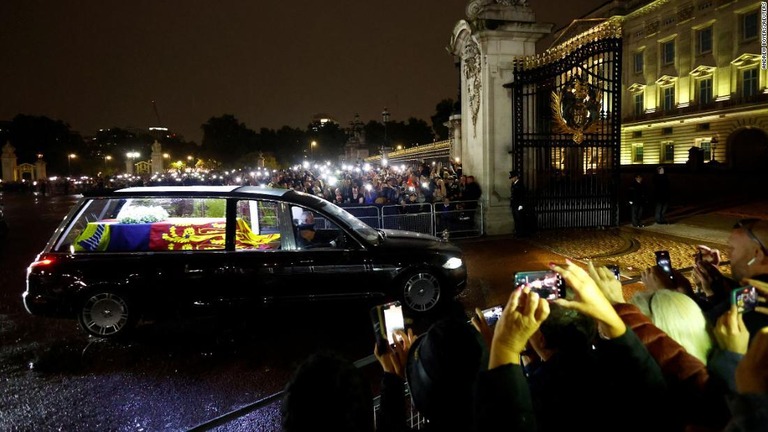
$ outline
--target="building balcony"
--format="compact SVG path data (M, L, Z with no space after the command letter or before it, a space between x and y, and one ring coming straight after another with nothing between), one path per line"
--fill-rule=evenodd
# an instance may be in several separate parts
M702 104L695 101L688 106L682 107L677 107L670 110L657 109L654 113L645 113L637 115L633 113L622 117L622 123L630 123L656 120L668 117L687 116L695 114L709 114L721 111L733 111L739 108L749 109L755 106L765 106L768 102L768 94L764 93L758 93L748 97L744 97L732 93L730 98L726 100L716 100L706 104Z

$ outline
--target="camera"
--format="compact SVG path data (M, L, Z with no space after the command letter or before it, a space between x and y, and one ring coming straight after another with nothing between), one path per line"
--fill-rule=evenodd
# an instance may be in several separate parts
M674 279L669 252L665 250L655 251L657 265L672 279Z
M515 287L529 287L532 291L537 293L542 298L548 301L552 301L558 298L564 298L566 294L565 282L561 275L553 270L545 270L541 271L528 271L515 273L514 278Z
M386 353L389 347L395 344L395 330L404 330L405 327L402 306L398 300L384 304L375 306L370 311L371 319L379 353Z
M742 286L731 291L731 305L736 304L738 313L745 313L754 310L758 302L756 289L752 286Z

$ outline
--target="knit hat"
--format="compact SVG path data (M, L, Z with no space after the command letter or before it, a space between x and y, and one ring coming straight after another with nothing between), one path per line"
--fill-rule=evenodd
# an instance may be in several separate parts
M417 338L410 350L406 366L406 377L415 409L429 419L433 419L437 416L449 416L472 407L472 389L478 372L486 368L488 359L487 349L480 333L465 321L452 318L445 318L433 324L426 333Z

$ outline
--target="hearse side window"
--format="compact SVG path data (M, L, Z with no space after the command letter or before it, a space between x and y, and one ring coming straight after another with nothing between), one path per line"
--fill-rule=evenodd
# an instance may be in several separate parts
M237 204L235 238L235 250L240 251L267 251L282 249L282 240L279 223L279 207L277 202L261 200L239 200Z
M328 219L320 213L298 206L291 206L291 215L294 228L295 241L297 249L344 249L344 244L342 232L338 225ZM310 234L304 233L311 230Z
M106 200L105 208L97 212L91 210L92 204L80 213L67 236L70 250L75 253L86 252L150 252L205 250L223 250L225 246L226 220L226 200L222 198L156 197L145 198L115 198Z
M57 244L52 249L56 251L68 251L73 252L73 242L80 236L90 223L114 217L124 203L124 200L112 199L93 199L84 203L79 213L73 218L74 222L68 226Z

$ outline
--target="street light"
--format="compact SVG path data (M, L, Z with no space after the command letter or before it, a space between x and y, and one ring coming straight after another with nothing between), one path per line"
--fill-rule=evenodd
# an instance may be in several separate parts
M76 154L72 153L71 153L67 155L68 165L68 176L71 176L71 159L76 158L77 156Z
M105 172L107 169L107 164L112 158L112 156L110 155L105 155L104 158L104 162Z
M130 174L134 174L134 169L133 160L141 156L139 152L129 152L125 154L128 158L127 162L126 171Z
M316 141L312 141L310 144L310 159L313 160L314 160L314 148L317 144L317 142Z

